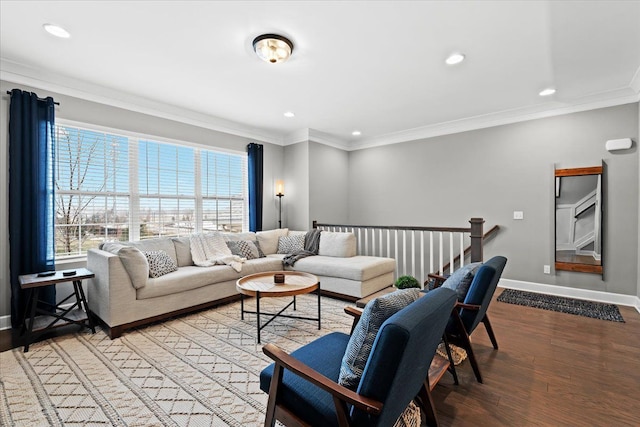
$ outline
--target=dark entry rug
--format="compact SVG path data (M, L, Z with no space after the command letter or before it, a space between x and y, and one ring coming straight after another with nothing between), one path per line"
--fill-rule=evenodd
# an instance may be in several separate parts
M497 301L513 304L532 307L593 318L604 320L619 322L625 322L616 305L563 297L510 289L505 289L497 299Z

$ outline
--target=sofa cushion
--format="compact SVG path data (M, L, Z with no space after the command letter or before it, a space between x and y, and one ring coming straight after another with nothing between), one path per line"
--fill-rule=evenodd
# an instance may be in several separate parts
M143 252L156 251L162 250L166 252L176 265L178 264L175 246L172 238L166 237L161 238L157 238L147 239L139 241L127 243Z
M147 280L149 276L149 264L144 254L137 248L130 246L126 246L117 242L107 242L101 245L102 250L118 255L118 256L129 276L131 282L135 289L139 289L143 287L147 284Z
M305 234L293 234L295 235L280 236L278 240L277 254L291 254L303 251L305 243Z
M365 306L361 317L353 331L343 357L338 383L355 391L358 386L378 332L382 324L390 317L418 299L421 295L420 289L415 288L396 291L374 299Z
M189 236L184 236L182 237L176 237L172 238L176 252L177 262L178 267L189 266L194 265L191 253L189 238Z
M156 278L148 278L147 284L144 288L138 289L136 295L138 300L174 294L176 294L176 298L180 298L181 294L185 291L210 285L215 283L236 280L243 275L235 271L232 267L224 265L215 265L210 267L204 267L190 266L182 267L175 271Z
M353 233L347 232L334 232L322 231L320 236L319 255L335 257L352 257L357 255L357 246L356 237Z
M165 275L178 269L178 267L168 255L166 252L159 250L161 251L147 251L143 253L147 259L149 266L149 277L156 278Z
M348 258L343 258L317 255L304 258L297 261L292 269L298 271L303 271L320 276L335 277L339 277L352 280L363 281L376 277L395 270L395 260L391 258L387 258L367 256L356 256Z
M273 230L263 231L256 232L256 236L259 243L265 255L274 254L277 252L278 244L278 238L281 236L286 236L288 233L288 228L278 229Z
M478 262L465 265L457 270L450 276L445 281L441 286L447 288L454 290L457 294L458 301L462 302L464 301L475 274L478 269L483 263Z

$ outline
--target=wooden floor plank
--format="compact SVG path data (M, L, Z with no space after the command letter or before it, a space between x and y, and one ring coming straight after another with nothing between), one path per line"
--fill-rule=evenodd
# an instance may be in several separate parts
M484 384L477 383L467 360L457 367L461 385L455 386L450 375L445 375L432 392L441 425L445 426L636 426L640 425L640 413L637 402L640 395L640 314L632 307L619 307L625 323L607 321L498 302L494 299L489 308L489 314L500 350L494 350L482 325L472 335L474 350L483 375Z

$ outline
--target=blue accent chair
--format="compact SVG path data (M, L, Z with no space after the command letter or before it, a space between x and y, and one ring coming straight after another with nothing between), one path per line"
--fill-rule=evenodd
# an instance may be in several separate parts
M483 323L493 346L497 351L498 345L487 312L488 307L492 299L507 261L504 256L495 256L483 264L475 274L464 301L456 303L455 310L446 328L445 335L448 342L466 349L471 366L478 382L483 382L479 367L471 346L470 336L479 324ZM430 278L436 280L435 288L442 284L447 278L429 274ZM457 376L451 363L452 372L457 384Z
M386 320L379 329L360 382L355 392L337 383L343 356L349 340L349 335L342 333L331 333L312 342L289 354L270 343L263 347L264 353L275 361L260 373L260 388L269 394L265 426L274 426L277 419L288 427L299 426L392 426L410 402L416 398L419 405L426 413L431 425L437 425L434 408L426 378L437 346L441 339L456 301L455 291L443 288L430 292Z

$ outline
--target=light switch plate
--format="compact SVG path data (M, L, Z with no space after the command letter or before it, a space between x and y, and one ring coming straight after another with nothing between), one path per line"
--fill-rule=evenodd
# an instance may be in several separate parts
M545 265L544 264L543 269L544 274L550 274L550 265Z
M514 211L513 214L513 219L516 220L522 220L524 218L523 213L523 211Z

